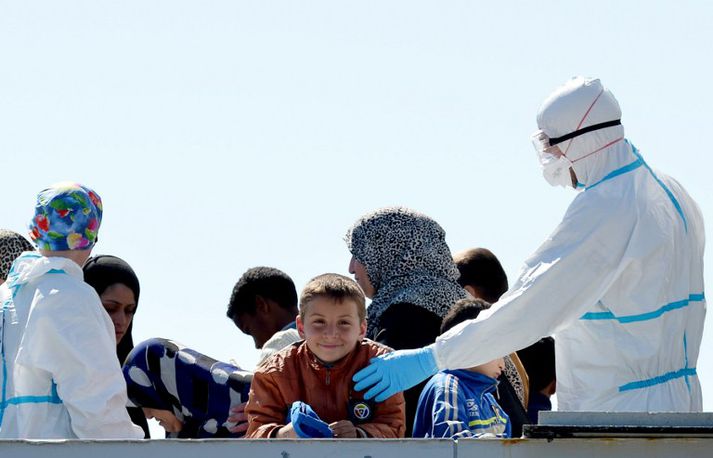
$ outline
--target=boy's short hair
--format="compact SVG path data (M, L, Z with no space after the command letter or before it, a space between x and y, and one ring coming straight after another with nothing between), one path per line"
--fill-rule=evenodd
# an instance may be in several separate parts
M473 248L457 254L454 257L454 261L460 273L459 284L464 287L469 286L477 288L481 293L484 300L491 303L495 303L508 289L508 283L507 276L501 264L497 258L490 250L483 248Z
M481 299L460 299L451 307L449 311L443 319L441 325L440 332L441 335L461 322L477 318L477 317L481 311L490 308L491 304Z
M318 297L324 297L332 299L336 302L340 303L346 300L353 300L357 305L357 311L360 321L366 320L366 309L364 293L355 281L345 276L334 273L326 273L313 278L305 286L301 293L299 303L299 313L301 318L304 319L306 312L307 305L313 300Z
M293 280L284 272L276 268L260 266L251 268L243 274L233 288L226 315L233 321L237 315L245 313L253 316L256 311L256 300L257 296L275 301L281 307L288 310L293 310L297 308L297 293Z

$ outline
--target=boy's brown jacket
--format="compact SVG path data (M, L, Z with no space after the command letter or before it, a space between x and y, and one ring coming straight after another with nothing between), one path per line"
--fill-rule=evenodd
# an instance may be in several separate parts
M363 393L354 392L352 378L357 371L366 366L371 358L390 352L390 348L364 338L351 353L332 365L326 365L318 360L304 342L298 342L280 351L261 364L255 372L246 409L249 425L245 438L263 438L274 437L278 429L289 422L287 416L292 403L298 400L309 404L322 420L329 424L341 420L350 420L348 412L350 401L363 400ZM405 402L401 392L381 403L371 403L376 408L368 422L355 425L372 438L396 438L405 436Z

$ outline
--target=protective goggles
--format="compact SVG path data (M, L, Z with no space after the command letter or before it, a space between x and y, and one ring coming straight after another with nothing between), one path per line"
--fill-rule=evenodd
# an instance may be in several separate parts
M596 124L580 129L574 131L559 137L550 138L541 130L536 131L531 137L531 139L535 148L538 153L543 153L556 154L551 149L558 144L590 132L622 124L621 123L621 119L609 121L602 123Z
M551 142L550 139L544 131L538 130L531 135L531 141L541 161L545 160L552 156L558 157L563 155L563 154L558 146L551 146Z

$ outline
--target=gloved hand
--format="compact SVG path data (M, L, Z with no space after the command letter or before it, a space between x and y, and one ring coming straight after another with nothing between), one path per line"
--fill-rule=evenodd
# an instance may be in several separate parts
M321 420L308 404L300 401L295 401L292 405L290 411L290 419L293 428L298 437L303 438L330 438L334 436L328 424Z
M371 359L370 365L356 373L353 377L353 381L357 383L354 388L358 392L372 386L365 394L365 399L370 399L376 396L376 402L382 402L395 394L410 388L438 371L432 347L428 346L424 348L411 350L400 350Z

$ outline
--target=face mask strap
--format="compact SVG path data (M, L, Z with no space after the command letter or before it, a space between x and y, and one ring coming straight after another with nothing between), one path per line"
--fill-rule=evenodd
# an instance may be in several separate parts
M571 139L593 131L615 126L621 124L621 120L620 119L597 124L573 131L563 136L549 139L549 145L554 146L558 144Z

